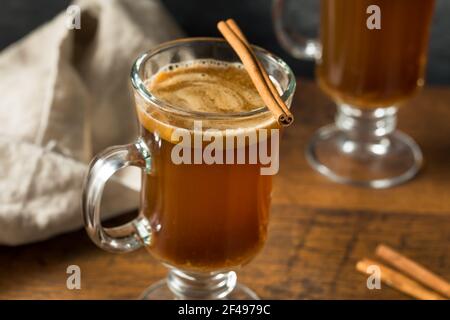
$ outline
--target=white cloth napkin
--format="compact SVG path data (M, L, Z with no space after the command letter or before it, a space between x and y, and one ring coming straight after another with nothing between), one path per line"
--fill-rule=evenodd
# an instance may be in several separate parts
M158 0L86 0L73 3L81 9L80 29L69 29L71 18L66 11L0 53L0 244L16 245L45 239L57 234L78 228L82 225L81 204L81 187L88 163L92 156L108 146L133 142L138 133L129 81L130 67L139 54L162 42L178 37L182 34ZM107 186L102 203L102 214L106 217L137 207L138 202L136 182L140 179L128 172L118 177Z

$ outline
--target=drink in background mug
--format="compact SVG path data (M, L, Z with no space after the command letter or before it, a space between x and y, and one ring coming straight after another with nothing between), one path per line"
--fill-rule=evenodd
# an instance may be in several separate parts
M111 252L129 252L144 246L157 259L170 269L168 277L148 288L141 297L147 299L169 299L174 298L196 299L239 298L252 299L258 298L249 288L236 284L236 274L232 271L250 261L261 249L266 239L269 216L272 175L261 175L261 164L198 164L174 163L172 153L176 143L173 139L173 132L180 129L192 133L196 121L201 121L204 130L213 129L220 131L238 132L272 127L275 122L271 112L264 106L248 111L233 113L207 112L194 111L169 104L159 99L148 86L148 80L170 65L212 60L224 63L241 62L230 46L223 39L203 38L180 39L163 44L139 57L133 66L131 75L141 136L135 142L128 145L112 147L100 154L91 162L83 190L83 209L86 228L90 237L100 247ZM106 181L118 170L128 166L136 166L142 169L141 203L138 217L128 224L113 228L102 228L99 210L102 192ZM295 89L295 78L288 66L281 60L263 49L255 48L255 53L283 92L282 98L289 106ZM249 141L242 147L247 155L251 146ZM189 153L193 155L196 151L194 144Z
M320 40L306 39L290 31L293 27L287 15L294 10L287 10L286 6L299 6L303 1L291 1L275 0L274 5L275 29L281 44L294 56L301 59L312 59L316 61L316 78L320 88L336 102L338 109L334 125L329 125L320 129L311 140L306 151L306 156L312 167L322 174L338 182L377 188L385 188L404 182L415 176L422 163L422 155L419 147L411 138L395 129L397 108L423 86L427 55L428 42L435 0L320 0Z

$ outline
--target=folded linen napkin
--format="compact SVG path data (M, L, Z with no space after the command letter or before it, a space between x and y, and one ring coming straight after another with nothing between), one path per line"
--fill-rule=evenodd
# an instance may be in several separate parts
M82 225L81 204L81 187L88 163L92 156L108 146L133 142L137 134L135 116L129 82L130 67L139 54L160 43L181 36L180 31L158 0L86 0L75 2L71 8L0 53L0 244L16 245L45 239L57 234L78 228ZM127 171L117 176L106 188L102 205L103 216L108 217L136 207L138 203L136 182L140 180L134 171ZM70 29L75 26L72 14L80 9L80 29Z

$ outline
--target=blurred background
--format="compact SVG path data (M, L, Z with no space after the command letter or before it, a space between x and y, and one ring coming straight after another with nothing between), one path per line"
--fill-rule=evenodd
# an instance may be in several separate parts
M89 68L99 60L108 62L99 67L83 70L68 63L69 58L61 54L67 66L48 79L63 79L61 87L58 81L35 81L55 63L55 57L46 57L46 53L56 49L32 45L26 49L44 54L42 61L36 61L35 55L13 54L6 58L27 58L27 67L42 64L42 68L8 68L10 60L4 59L0 67L0 120L5 119L0 127L0 299L134 299L150 283L163 277L166 271L155 259L150 260L143 250L129 255L113 255L95 247L84 230L68 233L49 241L10 247L4 245L16 245L37 241L81 226L80 201L82 176L85 172L82 156L72 157L70 146L74 145L85 154L134 139L135 120L132 108L119 108L132 104L131 97L123 93L129 89L129 77L117 77L112 85L100 80L116 74L128 74L130 67L126 64L137 56L135 50L145 50L147 43L155 43L179 33L164 32L154 37L135 37L134 17L144 15L143 11L133 15L124 9L121 22L113 14L114 28L107 27L96 55L86 55L85 62ZM356 262L364 257L371 257L376 246L383 241L449 279L450 192L450 126L450 0L437 0L431 35L427 79L429 84L444 86L427 88L402 111L401 129L412 135L422 148L426 158L426 166L415 180L401 187L383 190L375 190L338 185L319 176L307 164L303 152L307 142L318 127L330 122L335 111L334 104L313 82L300 86L294 102L300 106L299 119L287 135L282 151L286 157L278 178L274 196L272 231L266 251L242 272L243 282L250 283L262 298L307 299L400 299L407 297L385 286L386 290L367 290L365 277L355 271ZM217 21L232 17L237 21L252 42L281 56L300 77L314 77L314 63L294 59L280 46L275 36L272 19L272 0L160 0L187 36L219 36L216 26ZM67 9L73 0L0 0L0 51ZM305 36L317 36L319 0L289 0L290 4L284 18ZM128 214L113 222L109 226L123 222L136 214L137 195L130 190L122 188L108 198L103 205ZM65 275L67 266L76 264L83 267L83 291L67 290ZM51 94L52 100L29 89L19 96L15 89L22 91L22 86L16 86L17 79ZM36 122L51 128L47 136L35 134ZM156 22L150 27L159 26L156 15L146 14L144 22ZM128 26L128 34L115 44L117 32L124 30ZM93 131L93 137L81 138L81 131ZM40 171L35 163L49 164ZM133 46L126 41L130 38L136 40ZM133 3L153 0L127 0ZM27 117L22 117L21 110L26 110ZM93 118L86 122L85 115ZM55 46L61 44L53 38Z
M299 61L290 57L278 44L273 30L271 8L272 10L272 0L231 0L221 1L199 0L161 0L168 10L188 36L219 36L215 26L218 20L233 17L243 29L252 42L277 54L287 61L294 70L297 76L313 77L313 63ZM0 50L21 38L38 26L47 21L66 8L72 2L68 0L2 0L0 15ZM429 84L450 84L450 18L450 0L437 0L431 36L427 79ZM296 23L299 31L303 34L312 36L316 33L318 21L318 9L320 1L314 0L300 0L290 9L288 17L297 17L292 22Z

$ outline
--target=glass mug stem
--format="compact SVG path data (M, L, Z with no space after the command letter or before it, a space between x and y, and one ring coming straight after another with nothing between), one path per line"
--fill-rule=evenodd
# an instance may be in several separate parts
M215 272L203 274L200 273L186 272L176 269L170 269L167 281L168 288L178 297L183 298L208 299L218 299L226 297L235 288L237 281L236 273L232 271L223 273L219 272Z
M121 146L110 147L95 157L90 163L88 173L84 181L82 202L83 214L86 230L92 241L102 249L112 252L126 252L133 251L145 245L150 245L152 233L149 222L145 217L141 215L132 221L122 226L111 228L103 228L101 224L100 207L103 190L106 182L114 173L123 168L130 166L136 166L148 172L151 171L151 156L148 148L142 140L138 139L135 143Z
M339 104L335 118L335 126L341 130L346 131L350 137L352 136L357 139L370 143L380 143L385 136L391 133L395 130L397 121L397 107L393 106L388 108L370 109L371 110L358 109L346 104Z

